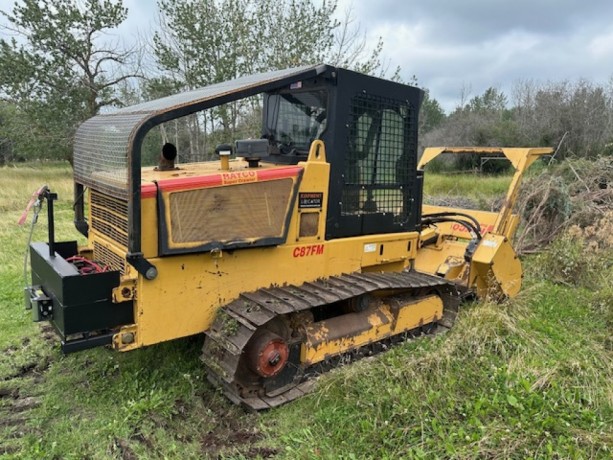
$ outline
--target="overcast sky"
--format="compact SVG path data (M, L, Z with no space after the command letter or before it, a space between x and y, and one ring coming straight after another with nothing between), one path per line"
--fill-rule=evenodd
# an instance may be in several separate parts
M469 98L481 94L490 86L500 88L511 101L513 84L520 80L532 80L538 82L585 79L605 85L613 75L613 0L339 0L339 17L352 5L353 15L373 45L380 35L384 41L384 55L391 70L400 65L402 78L407 82L414 74L422 86L426 87L447 111L453 110L461 101L462 93ZM121 29L121 36L129 40L139 34L147 36L155 24L157 0L123 0L129 10L128 19ZM0 0L3 10L13 2Z
M339 0L339 16L351 5L356 21L360 23L370 42L374 44L380 35L384 41L384 55L391 70L400 65L402 78L407 81L415 74L421 86L425 86L448 112L461 103L462 93L469 98L478 95L491 86L502 89L512 101L512 87L518 80L531 80L538 82L585 79L605 85L613 75L613 0ZM126 29L146 32L155 16L155 0L123 0L130 11Z
M480 94L491 85L500 88L511 100L513 84L519 80L532 80L539 82L585 79L604 84L613 76L613 0L387 0L365 1L354 0L353 5L356 16L372 37L382 36L385 44L385 54L394 65L400 65L405 80L414 74L422 85L430 89L431 94L449 111L460 103L463 88L470 91L470 97Z

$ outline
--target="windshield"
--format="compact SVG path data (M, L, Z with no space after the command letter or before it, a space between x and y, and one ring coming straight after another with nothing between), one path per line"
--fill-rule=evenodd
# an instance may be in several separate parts
M281 153L288 154L294 151L306 154L314 140L320 138L326 127L327 109L327 92L323 90L305 91L270 95L267 102L267 110L266 125L267 133L277 145Z

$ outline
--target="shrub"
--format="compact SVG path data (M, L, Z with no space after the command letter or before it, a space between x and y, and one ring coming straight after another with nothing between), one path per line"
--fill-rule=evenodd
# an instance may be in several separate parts
M613 210L605 214L592 225L583 228L577 225L571 226L563 235L552 242L546 250L537 257L533 269L537 270L535 276L558 283L576 287L584 287L596 291L603 301L610 300L613 282L610 276L610 272L613 267ZM613 300L608 303L613 306Z
M553 241L556 236L563 233L572 227L576 227L575 234L579 231L583 237L591 241L593 235L602 234L601 241L613 235L613 227L611 213L613 206L613 163L610 157L602 157L593 161L583 160L569 160L554 166L543 169L539 174L531 177L524 183L518 203L518 213L522 216L523 224L519 232L516 247L522 253L537 251Z

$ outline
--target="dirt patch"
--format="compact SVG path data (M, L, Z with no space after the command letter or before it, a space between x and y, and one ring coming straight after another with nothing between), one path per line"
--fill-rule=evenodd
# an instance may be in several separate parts
M212 397L212 392L203 392L198 394L206 403L204 407L207 424L208 432L203 431L198 440L203 457L208 458L270 458L278 453L276 449L263 445L264 436L262 432L256 428L260 423L257 414L248 413L241 407L230 403L219 393Z
M277 449L266 447L251 447L245 455L248 458L274 458L280 451Z
M6 381L17 379L22 379L28 377L32 375L40 380L40 374L44 373L49 367L52 361L47 357L43 357L38 361L32 361L22 365L16 370L12 373L6 376L1 380Z
M182 420L186 419L189 412L189 407L186 402L181 399L177 399L175 402L174 407L175 411L174 409L173 419L178 419Z
M24 365L20 367L18 376L22 376L27 374L37 368L38 364L37 362L32 362Z
M30 397L19 398L14 400L9 410L14 413L27 411L39 406L40 402L39 398L30 396Z
M48 324L41 324L40 329L41 331L41 335L44 341L54 346L57 345L58 341L58 336L53 328L53 327Z
M9 455L17 453L19 450L19 448L15 446L0 446L0 455Z
M237 452L250 458L254 458L258 456L267 458L272 454L276 453L275 449L264 447L260 447L253 445L263 438L262 434L256 430L248 430L244 429L236 431L221 427L209 433L204 436L201 441L201 446L202 452L210 456L216 456L223 457L224 454Z
M25 364L21 366L15 371L11 374L8 375L3 378L4 381L13 380L13 379L22 378L26 376L36 368L37 364L36 362L31 362Z
M2 354L8 356L10 356L16 353L19 349L18 347L14 346L8 346L8 347L2 350Z
M126 440L122 439L115 438L113 442L112 449L117 452L122 460L136 460L139 458L130 447Z
M0 387L0 399L7 398L11 398L15 399L15 398L19 397L19 388Z
M147 437L141 433L140 432L135 434L130 438L142 444L147 447L148 450L153 451L155 450L155 447L152 441Z
M6 374L0 377L0 395L1 404L0 409L0 456L7 455L19 456L20 446L20 441L24 436L33 433L34 428L27 426L33 416L29 413L41 405L41 401L39 385L44 382L46 372L52 362L52 358L38 351L40 343L37 337L23 337L20 342L0 351L1 354L27 357L25 363L23 358L16 362L22 361L20 365L16 365Z
M216 431L209 433L202 439L201 444L205 450L215 449L219 447L230 446L238 446L246 444L251 444L258 440L263 436L258 432L252 432L244 430L231 432L219 433Z
M7 417L3 416L0 420L0 428L11 427L18 425L22 425L26 422L26 418L22 417Z
M33 433L34 429L20 425L14 424L16 425L12 425L14 431L9 432L4 434L4 440L18 440L22 438L28 434Z
M13 380L22 380L28 378L32 378L35 383L41 383L44 379L43 374L47 371L51 364L52 360L50 356L46 356L36 355L38 356L29 357L27 362L13 369L12 372L7 375L0 377L0 380L5 382ZM20 351L32 344L29 338L26 337L21 340L23 346ZM10 347L0 351L0 354L7 354L9 349L13 351L14 347ZM2 393L2 388L0 388L0 398L7 396Z

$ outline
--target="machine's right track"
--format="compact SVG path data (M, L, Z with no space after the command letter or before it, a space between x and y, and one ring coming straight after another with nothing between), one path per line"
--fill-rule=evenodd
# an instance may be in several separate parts
M455 320L460 297L454 285L440 278L412 271L385 273L356 273L332 277L296 286L273 287L243 294L220 311L213 325L206 334L202 358L210 381L222 388L228 398L253 410L269 409L295 399L310 391L314 376L340 364L387 349L392 344L425 332L438 332L450 328ZM406 298L418 299L435 294L443 300L443 316L434 323L426 324L413 330L386 338L328 358L321 362L307 366L300 363L301 322L308 313L344 302L349 303L373 294L389 297L400 294ZM289 344L289 354L287 363L279 374L268 378L255 375L245 364L252 342L257 341L263 329L283 334L280 330L287 328L286 339Z

